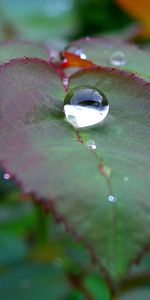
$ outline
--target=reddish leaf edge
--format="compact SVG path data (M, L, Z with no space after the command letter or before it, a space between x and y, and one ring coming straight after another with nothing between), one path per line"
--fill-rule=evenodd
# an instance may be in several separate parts
M32 57L23 56L18 58L12 58L7 60L3 63L0 63L3 65L16 59L21 59L26 58L24 59L32 58L41 60L45 61L44 60L48 62L52 68L56 70L56 72L60 75L61 79L66 78L66 76L63 72L63 70L60 63L54 61L53 57L51 57L51 52L52 50L46 43L34 42L26 40L21 40L21 41L17 39L11 39L13 40L9 40L0 42L0 47L3 46L8 46L8 47L12 45L21 45L35 46L43 48L43 49L47 55L47 59L41 59L35 56L30 56ZM66 84L64 85L63 83L64 89L66 89ZM60 55L59 51L58 54L59 55Z
M138 84L142 86L150 91L150 81L148 81L139 76L137 73L133 73L125 70L118 69L113 67L103 66L95 66L95 65L91 67L87 67L86 69L81 69L72 74L68 77L69 79L69 80L82 74L85 73L93 71L104 71L108 73L109 76L109 73L115 74L117 75L125 78L126 77L130 78Z
M59 213L59 210L57 210L55 202L56 202L56 199L52 199L46 200L41 198L37 195L35 191L33 192L27 193L23 193L24 197L22 201L32 201L36 205L40 205L44 211L46 215L51 214L53 215L55 223L58 225L63 224L66 234L72 236L77 243L82 243L85 247L87 250L89 254L91 259L91 263L94 265L98 265L98 266L105 281L109 288L112 295L114 295L117 289L118 285L118 283L114 282L109 273L107 269L98 258L93 248L84 237L78 234L78 233L68 221L64 216L63 214ZM5 167L5 161L0 161L0 165L4 173L8 173L10 175L10 179L14 181L14 183L22 190L20 191L24 191L24 188L22 183L18 178L16 174L10 172L8 168Z
M48 67L57 74L60 78L62 82L62 87L63 85L65 92L68 88L68 82L66 86L66 84L64 84L64 79L67 79L67 77L63 71L63 70L59 65L54 63L55 62L49 61L51 60L47 61L47 60L35 57L28 57L24 56L26 57L17 58L13 58L4 63L0 64L0 73L1 73L8 67L13 65L17 63L20 63L25 64L29 62L38 63L36 64L40 63Z
M109 288L110 292L112 296L115 295L122 285L122 282L127 279L127 276L133 264L134 265L139 265L143 257L150 249L150 241L145 244L134 259L129 264L128 269L124 277L119 281L118 282L114 281L106 267L105 267L101 261L97 256L94 249L88 241L76 231L64 216L57 209L55 203L56 201L53 199L46 200L39 197L36 193L37 192L32 192L30 193L24 193L24 196L23 201L32 201L36 205L40 205L46 214L52 214L54 218L55 223L58 225L63 224L66 234L72 236L77 243L82 243L87 250L89 254L91 259L91 263L96 266L98 266L102 276L106 283ZM17 175L14 174L9 172L9 171L5 166L5 162L0 162L0 164L4 172L9 173L11 180L13 180L18 187L23 191L24 189L22 183L18 180Z
M150 92L150 81L147 81L135 73L132 73L128 71L122 70L115 68L108 67L104 66L95 66L84 69L81 69L78 71L69 76L69 79L71 79L75 77L78 77L78 75L86 73L93 70L106 71L106 72L115 74L119 76L131 78L136 83L142 86ZM130 272L132 265L139 265L143 257L150 249L150 240L149 240L141 246L141 250L139 252L135 257L135 258L130 261L128 265L127 271L123 279L126 278L127 274ZM112 279L111 279L112 281L114 280ZM119 285L121 283L120 281ZM98 258L97 259L98 261Z

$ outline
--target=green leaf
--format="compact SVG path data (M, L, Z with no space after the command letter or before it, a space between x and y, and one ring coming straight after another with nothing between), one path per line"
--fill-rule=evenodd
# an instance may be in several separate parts
M107 68L93 68L78 73L70 78L70 88L82 85L88 85L100 88L108 99L110 106L110 112L105 121L97 126L80 131L84 143L80 144L77 140L77 136L73 127L65 121L63 110L63 103L64 93L59 76L45 61L32 59L22 59L13 61L0 68L0 110L1 114L0 125L0 159L7 170L11 173L16 175L25 192L33 192L38 199L45 199L51 202L57 207L57 211L69 222L70 226L76 229L78 235L92 247L102 266L106 268L113 279L118 280L123 277L136 257L141 251L146 242L150 239L149 194L150 167L149 154L150 143L148 138L150 121L150 89L146 82L128 73ZM108 178L111 183L113 192L117 200L114 204L108 201L110 189L107 178L99 171L100 160L104 161L104 168L112 170L112 177ZM95 140L98 145L96 153L99 160L86 146L86 142L91 139Z
M91 294L96 298L94 299L105 300L109 300L110 298L110 294L108 288L106 284L102 279L97 276L93 275L89 275L85 277L84 282L84 286L85 286L87 290L89 290Z
M13 58L28 57L36 57L49 60L48 59L49 57L49 53L48 49L41 44L29 42L11 41L7 41L9 42L4 42L0 43L0 63L3 63Z
M8 272L2 276L0 276L0 287L1 297L6 300L14 299L27 300L25 299L32 300L41 300L42 298L45 300L49 300L50 298L54 300L65 300L70 290L67 280L64 273L62 269L58 269L53 265L48 263L44 264L39 263L37 264L30 263L30 265L15 266L15 270Z
M78 291L74 289L73 288L67 299L65 300L86 300L83 294L82 294Z
M112 55L117 52L123 52L126 63L124 65L118 66L119 69L130 71L137 74L145 79L150 78L150 57L149 53L138 48L134 45L126 43L124 43L118 39L104 38L85 38L80 40L73 42L68 46L71 47L76 47L83 50L87 58L87 60L89 60L98 65L113 67L117 67L117 66L113 65L112 62Z
M11 263L15 263L23 259L24 259L27 254L27 247L26 247L24 242L21 239L6 233L7 232L0 231L0 266L4 266Z

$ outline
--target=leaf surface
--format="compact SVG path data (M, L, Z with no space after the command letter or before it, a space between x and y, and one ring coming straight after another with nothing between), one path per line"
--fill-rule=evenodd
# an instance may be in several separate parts
M93 68L77 73L70 78L70 88L82 85L88 85L97 87L103 91L108 99L110 106L110 112L104 122L95 127L87 128L79 133L84 143L80 144L77 140L77 136L73 127L65 121L63 110L64 91L62 87L60 77L45 61L32 59L13 60L1 68L0 74L0 159L3 165L10 173L15 175L21 184L24 191L28 193L33 192L38 199L53 200L59 213L65 217L71 225L84 240L93 247L97 257L106 268L114 279L119 279L124 276L132 262L150 238L150 218L149 213L150 209L149 196L150 165L149 156L150 142L148 138L150 121L150 89L146 82L123 71L112 70L111 68ZM104 161L103 168L112 170L112 175L109 179L111 183L113 192L117 200L114 204L108 201L110 187L107 179L103 172L100 172L100 160ZM86 141L93 139L99 144L96 151L98 159L86 146Z
M88 60L92 61L94 64L99 65L113 67L133 72L145 78L150 78L150 57L148 52L141 50L133 45L126 43L121 42L119 39L103 38L84 38L86 39L81 39L71 43L69 46L72 47L76 47L83 50L83 52L86 56ZM116 66L112 64L112 59L113 55L118 52L123 52L126 63L124 65L120 66Z
M0 63L3 63L13 58L28 57L35 57L39 58L46 59L48 60L49 56L49 52L48 49L41 44L29 42L25 41L26 42L20 41L9 41L7 42L1 42L0 45Z

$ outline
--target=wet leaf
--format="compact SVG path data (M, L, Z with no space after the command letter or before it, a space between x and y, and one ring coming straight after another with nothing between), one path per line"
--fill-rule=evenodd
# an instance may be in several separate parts
M88 85L98 88L106 95L110 105L110 111L104 122L96 127L87 128L79 132L81 144L74 128L64 119L63 106L64 93L59 76L45 61L32 59L13 60L1 68L0 73L0 159L4 167L12 174L16 175L25 192L33 192L38 199L45 199L52 202L56 205L58 213L63 215L69 223L71 227L75 228L79 236L83 238L91 246L102 265L106 267L110 275L117 280L124 276L129 267L150 237L149 228L150 224L149 209L150 211L149 196L149 135L150 89L147 83L129 73L108 68L93 68L77 73L70 78L70 88ZM86 143L90 140L95 140L97 145L96 153L88 149ZM111 191L118 200L113 203L108 200Z
M87 290L89 290L91 294L96 298L94 299L101 299L110 300L110 294L108 288L106 284L102 279L97 276L93 275L89 275L84 278L84 284Z
M41 44L29 42L11 41L7 41L9 42L1 42L0 45L0 63L6 62L7 61L13 58L26 57L36 57L46 59L50 58L49 57L49 53L48 49Z
M86 39L81 39L71 43L68 48L78 47L76 49L81 49L86 56L87 60L92 61L94 64L113 67L129 71L136 73L140 76L144 77L145 79L150 78L150 57L149 53L140 49L133 45L126 43L121 42L119 39L107 38L84 38ZM84 59L83 62L84 64Z

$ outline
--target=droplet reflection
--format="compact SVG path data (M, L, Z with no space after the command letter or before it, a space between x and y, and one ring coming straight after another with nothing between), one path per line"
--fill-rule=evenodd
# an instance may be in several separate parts
M86 144L87 148L91 150L96 150L97 146L94 140L89 140Z
M81 59L87 59L87 57L83 50L82 49L75 46L69 46L65 48L65 52L66 51L70 53L72 53L79 56Z
M120 51L116 51L118 52L114 52L111 56L110 59L110 63L115 66L117 67L122 66L124 66L127 62L125 56L126 55L122 52Z
M114 195L109 195L108 198L109 201L112 202L116 202L117 199L116 198Z
M4 173L3 177L5 180L9 180L10 178L10 174L8 173Z
M109 109L109 106L108 101L104 93L99 90L92 87L82 86L84 87L75 88L69 91L66 96L64 100L64 112L66 116L66 118L73 126L77 128L81 128L94 125L99 123L103 121L106 117L108 113Z
M64 77L63 80L63 84L64 88L67 88L69 80L67 77Z

